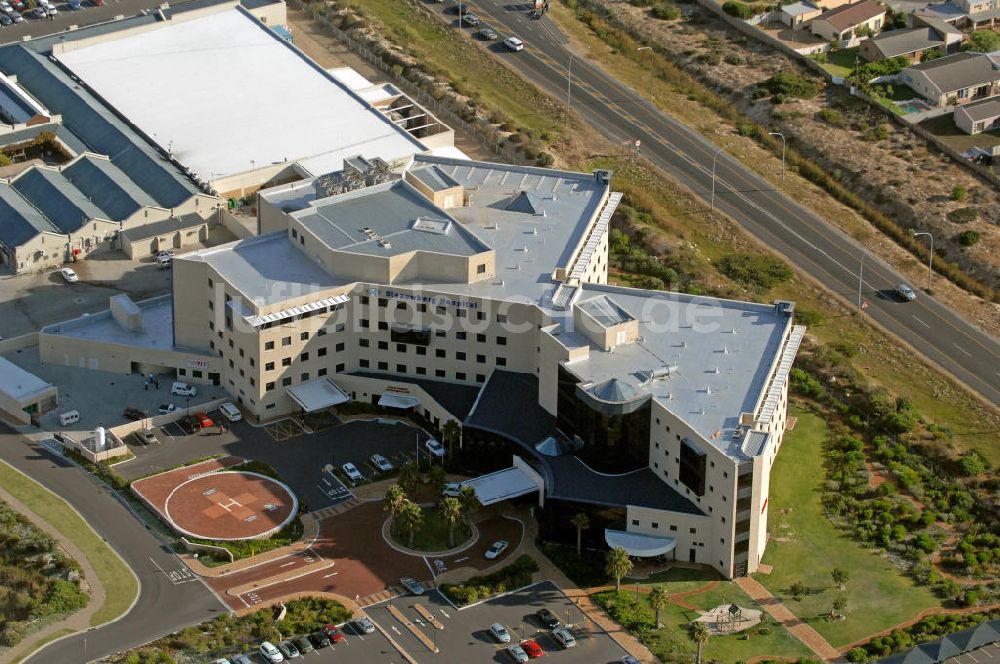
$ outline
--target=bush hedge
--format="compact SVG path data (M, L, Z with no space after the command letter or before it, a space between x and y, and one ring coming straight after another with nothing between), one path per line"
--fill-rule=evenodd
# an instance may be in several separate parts
M532 584L532 575L539 570L537 562L528 555L522 554L513 563L491 574L473 577L461 584L442 584L440 589L450 601L459 606L470 604L489 597Z

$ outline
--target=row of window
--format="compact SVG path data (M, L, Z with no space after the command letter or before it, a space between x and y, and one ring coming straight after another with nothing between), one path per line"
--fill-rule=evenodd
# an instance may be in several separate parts
M389 371L390 367L389 363L385 361L379 361L375 364L378 371ZM401 364L395 364L395 373L400 374L404 374L408 373L408 369L407 365ZM435 369L434 374L435 378L447 378L448 374L446 370L442 369ZM455 372L453 377L457 380L464 381L468 379L466 372ZM415 375L428 375L427 368L418 365L415 369ZM360 359L359 366L364 369L371 368L371 361L367 359ZM475 374L475 382L480 383L484 383L487 377L483 374Z
M286 376L281 379L281 386L286 387L293 385L293 378L290 376ZM299 379L300 383L308 382L311 378L310 372L301 372ZM322 366L316 373L317 378L325 377L328 373L328 369ZM265 390L270 391L274 390L276 385L276 381L270 381L265 384ZM335 372L340 373L345 372L345 364L341 363L336 365ZM253 384L253 378L250 383Z
M426 313L428 309L427 303L415 303L416 311L420 313ZM410 306L404 301L396 301L395 310L408 310ZM377 298L377 306L380 308L386 308L389 304L388 298ZM435 313L442 315L447 314L447 307L442 305L435 305ZM506 323L508 319L506 314L498 314L494 315L497 323ZM474 311L475 319L481 321L486 319L486 313L482 311ZM456 309L456 317L461 318L467 318L467 310L463 309ZM370 298L367 296L361 296L360 301L361 305L370 305ZM485 266L477 266L483 269L479 270L480 274L485 271Z

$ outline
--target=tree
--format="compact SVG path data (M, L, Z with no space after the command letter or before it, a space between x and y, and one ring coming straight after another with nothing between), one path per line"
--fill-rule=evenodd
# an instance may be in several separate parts
M831 618L835 619L842 615L842 613L846 608L848 603L847 596L841 595L834 599L831 610Z
M620 592L621 588L621 578L627 575L633 569L633 564L626 550L622 546L617 546L608 553L605 570L607 574L616 579L616 590Z
M967 50L982 52L991 52L1000 49L1000 35L991 30L984 29L973 32L969 44L964 48Z
M452 455L454 444L461 441L461 428L456 420L449 420L443 425L442 432L442 436L448 448L449 459Z
M650 606L655 611L655 625L658 630L662 625L660 621L660 611L665 608L669 601L669 595L665 586L657 584L653 586L649 593L648 598Z
M706 625L702 622L695 621L689 624L688 637L697 644L697 655L696 660L697 664L701 664L702 658L702 650L705 643L709 640L710 634Z
M388 488L383 499L383 509L390 514L390 531L394 530L396 518L399 516L405 504L408 500L403 488L398 484L394 484Z
M471 524L474 519L474 515L479 506L479 501L474 488L468 485L462 485L459 491L458 499L462 506L467 522Z
M413 461L405 464L401 467L397 481L406 493L412 493L416 489L419 478L419 468Z
M442 489L445 483L445 471L443 465L432 465L429 470L428 473L432 487L433 485L438 492Z
M834 568L831 572L831 578L839 590L844 590L845 585L849 577L848 572L839 568Z
M409 535L408 546L412 548L415 535L415 531L422 525L424 516L422 508L417 504L407 498L399 515L402 526L409 531Z
M457 498L449 497L442 500L441 511L442 516L449 526L449 547L455 547L454 536L454 530L456 525L463 518L463 509L462 504Z
M590 525L590 518L585 512L578 512L571 518L571 524L577 529L577 553L578 557L582 556L582 531L589 529Z

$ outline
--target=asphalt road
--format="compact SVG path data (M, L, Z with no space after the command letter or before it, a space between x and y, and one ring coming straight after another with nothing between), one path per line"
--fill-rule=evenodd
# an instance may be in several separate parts
M1000 407L1000 343L922 291L916 301L905 303L893 296L893 287L907 280L875 256L867 256L861 269L864 247L811 211L804 208L748 168L723 152L718 156L715 205L761 241L782 254L797 267L852 303L857 301L860 280L863 299L868 302L866 314L990 402ZM640 139L642 155L709 203L712 186L712 163L718 147L660 110L584 58L573 58L571 106L580 116L608 138L620 142ZM509 53L498 40L486 47L549 94L565 100L570 52L563 46L565 40L547 17L537 21L528 17L528 4L507 4L501 0L475 0L474 11L503 37L516 35L526 43L523 52ZM453 2L427 5L454 26Z
M50 453L0 423L0 458L33 478L68 501L122 557L139 578L141 589L138 600L126 616L115 622L52 643L27 660L26 664L77 664L145 643L186 626L207 620L227 610L211 591L206 588L167 547L159 542L107 489L79 467Z

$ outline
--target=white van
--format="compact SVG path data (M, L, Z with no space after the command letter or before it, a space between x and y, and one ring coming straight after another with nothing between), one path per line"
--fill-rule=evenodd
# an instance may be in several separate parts
M219 409L223 416L227 418L231 422L235 422L242 419L241 413L237 407L231 402L227 402L220 405Z
M76 410L71 410L73 411L68 411L59 415L59 421L61 426L67 426L74 423L78 422L80 419L80 413Z
M197 390L195 387L183 382L173 382L170 394L187 397L193 397L197 395Z

